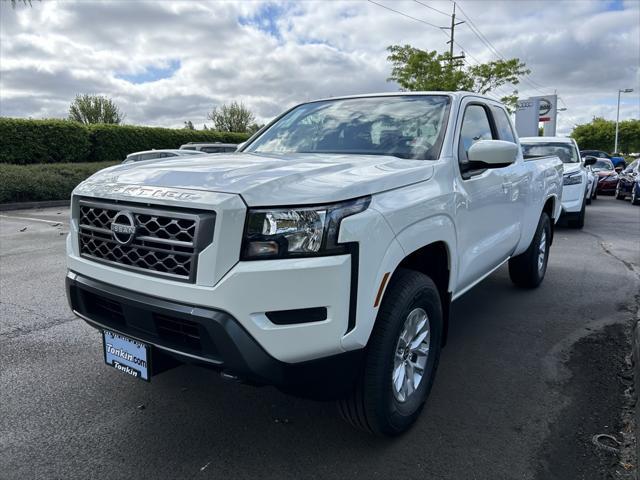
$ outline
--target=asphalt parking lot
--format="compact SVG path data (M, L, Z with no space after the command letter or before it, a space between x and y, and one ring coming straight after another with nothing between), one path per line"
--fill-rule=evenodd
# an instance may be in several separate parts
M596 334L614 355L623 355L620 337L637 314L640 298L640 208L602 196L588 208L584 231L558 228L545 283L535 291L518 290L510 283L504 267L454 304L448 346L444 349L434 389L422 417L408 434L393 440L372 438L351 429L339 419L334 405L291 398L271 388L257 388L225 382L210 371L182 366L153 378L151 383L140 382L104 365L99 333L69 313L64 292L64 245L68 211L61 209L3 212L0 218L1 291L0 298L0 479L150 478L163 479L321 478L440 479L513 479L594 478L598 458L587 440L594 434L610 431L619 419L615 363L593 364L576 345ZM597 385L607 385L596 403L585 403ZM618 344L607 335L617 327ZM584 409L598 410L585 421Z

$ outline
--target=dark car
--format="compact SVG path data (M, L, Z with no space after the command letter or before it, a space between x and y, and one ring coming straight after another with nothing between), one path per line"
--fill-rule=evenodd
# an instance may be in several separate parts
M616 191L615 192L615 197L622 200L629 196L631 197L631 203L635 205L640 205L640 160L636 160L627 167L627 168L620 173Z
M608 159L613 163L614 169L625 168L626 163L623 157L613 155L613 156L606 152L598 150L581 150L580 153L582 158L589 156L593 156L597 158L604 158Z
M598 194L614 194L617 186L619 177L617 172L615 170L613 164L610 160L603 158L597 158L596 162L592 166L592 171L598 176L597 191Z

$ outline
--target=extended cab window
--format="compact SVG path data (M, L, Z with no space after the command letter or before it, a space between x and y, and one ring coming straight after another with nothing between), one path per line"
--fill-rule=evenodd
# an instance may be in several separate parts
M493 135L489 118L486 109L480 105L473 104L466 107L461 129L458 149L459 157L459 161L463 163L468 160L467 153L470 147L479 140L489 140L493 139Z

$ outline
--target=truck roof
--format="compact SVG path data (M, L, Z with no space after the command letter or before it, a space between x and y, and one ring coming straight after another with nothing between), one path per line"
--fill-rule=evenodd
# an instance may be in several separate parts
M355 98L380 97L389 96L407 96L446 95L456 99L468 96L472 96L479 97L488 101L499 103L501 102L491 97L474 92L466 91L413 91L409 92L399 91L391 91L387 92L382 92L331 97L317 99L302 103L308 103L331 100L335 100Z

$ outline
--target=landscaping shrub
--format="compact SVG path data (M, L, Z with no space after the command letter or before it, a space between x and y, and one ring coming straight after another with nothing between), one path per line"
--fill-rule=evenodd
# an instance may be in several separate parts
M5 118L0 118L0 163L26 164L68 162L82 162L88 160L91 150L90 138L88 129L80 123L64 120L36 120Z
M171 148L179 148L182 144L190 142L209 142L240 143L249 138L248 134L218 132L206 130L171 129L163 128L100 124L88 125L66 120L37 120L0 118L0 163L21 164L108 161L121 161L130 153L143 150Z
M91 161L122 161L129 154L134 152L155 149L177 149L183 144L190 142L207 142L240 143L246 140L249 136L248 134L230 133L205 130L172 129L149 127L97 124L88 126L90 132L92 148Z
M94 162L92 163L70 163L27 165L18 165L0 164L0 203L35 201L62 200L70 198L71 193L75 186L88 177L99 170L118 162Z

